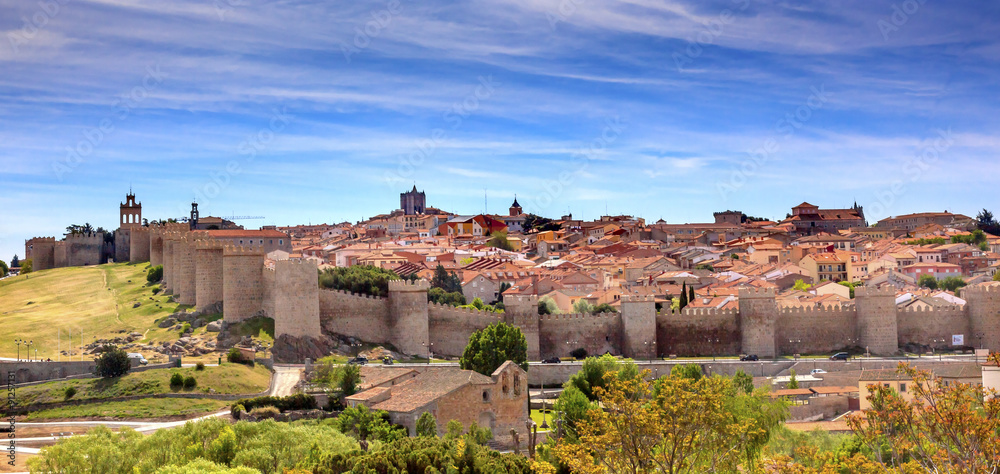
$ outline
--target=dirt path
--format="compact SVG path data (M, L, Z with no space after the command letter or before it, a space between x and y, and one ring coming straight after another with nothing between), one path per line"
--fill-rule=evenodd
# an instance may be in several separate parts
M302 368L293 366L276 366L274 368L275 372L274 376L275 380L270 395L273 396L287 396L292 395L294 388L301 378L302 374Z

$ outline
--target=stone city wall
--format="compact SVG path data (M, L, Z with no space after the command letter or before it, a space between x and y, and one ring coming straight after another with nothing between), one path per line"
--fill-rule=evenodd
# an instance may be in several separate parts
M319 306L322 329L327 332L356 337L364 341L376 343L387 343L391 342L390 331L390 314L388 298L373 297L366 295L360 295L338 290L320 289L319 294Z
M739 315L738 310L698 309L688 309L676 312L666 308L656 315L657 356L668 356L672 354L698 356L733 354L740 352L741 342Z

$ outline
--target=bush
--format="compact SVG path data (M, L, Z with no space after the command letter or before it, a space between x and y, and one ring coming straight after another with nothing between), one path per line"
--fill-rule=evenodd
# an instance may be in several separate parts
M191 327L190 323L186 322L182 325L181 333L181 337L190 332L192 328Z
M244 361L242 353L239 349L234 347L229 350L226 358L228 362L233 363L243 363Z
M198 362L195 367L195 370L198 371L204 371L205 369L205 364L202 362Z
M77 393L77 389L75 387L71 386L65 389L64 394L64 399L67 400L71 399Z
M583 347L572 350L570 353L571 356L576 359L579 360L585 359L587 357L588 353Z
M281 411L292 410L304 410L317 408L315 398L310 395L301 393L285 397L279 397L265 396L238 400L234 405L242 405L246 411L250 411L255 408L267 406L272 406L277 408Z
M429 412L424 412L418 419L416 425L416 436L433 437L437 436L437 423L435 417Z
M156 286L152 288L152 293L153 295L157 295L161 290L162 289L158 286Z
M185 378L184 379L183 385L185 389L192 389L196 387L197 385L196 379L192 376L189 376Z
M105 345L100 356L95 359L96 365L96 375L105 378L110 378L119 377L128 373L130 369L130 362L126 351L114 345Z
M400 280L399 276L393 271L372 266L356 265L349 267L328 268L319 273L318 285L323 288L342 290L355 293L381 297L388 296L388 282L392 280Z
M176 372L171 375L169 384L171 388L179 388L183 386L184 382L184 377L179 373Z
M268 419L277 419L281 412L279 409L273 406L256 407L248 414L253 416L259 420Z
M239 420L242 415L246 413L246 409L242 404L236 403L231 408L231 415L234 420Z
M147 274L147 281L152 284L153 283L157 283L161 281L163 276L163 265L157 265L157 266L150 268Z

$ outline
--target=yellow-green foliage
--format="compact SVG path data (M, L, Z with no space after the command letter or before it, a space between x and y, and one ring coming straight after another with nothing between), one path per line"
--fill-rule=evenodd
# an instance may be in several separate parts
M231 402L209 399L147 398L133 401L94 403L76 406L68 406L31 412L27 417L28 422L80 418L150 419L171 416L183 416L202 415L217 412L227 406Z
M57 331L61 331L61 349L79 351L81 329L86 343L99 339L122 336L118 331L137 331L145 334L145 341L176 340L176 333L156 327L156 321L184 307L170 301L161 293L155 296L151 287L146 286L146 264L109 264L98 266L61 268L37 272L0 281L0 340L26 339L35 341L39 357L57 359ZM14 357L17 349L13 344L2 344L0 348L0 357ZM73 338L72 346L68 336L71 329ZM134 302L140 302L141 306L133 308Z
M347 453L358 449L357 443L327 425L312 423L276 423L270 420L257 423L240 422L232 425L220 419L211 419L185 425L175 429L159 431L147 437L127 428L116 434L104 427L99 427L84 436L68 438L53 446L44 448L38 457L28 461L31 472L99 472L109 474L121 474L163 472L179 473L198 472L242 473L246 472L281 473L287 469L315 464L321 456ZM224 468L247 468L233 471L217 470L220 466ZM175 466L168 470L158 470L167 466Z

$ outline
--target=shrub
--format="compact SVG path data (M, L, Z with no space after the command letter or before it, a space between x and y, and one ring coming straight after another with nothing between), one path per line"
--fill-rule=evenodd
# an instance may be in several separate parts
M190 332L191 332L191 327L190 323L186 322L182 325L181 333L181 337Z
M416 426L416 432L417 436L433 437L437 435L437 423L435 417L429 412L424 412L417 421Z
M162 289L158 286L156 286L152 288L152 293L153 295L157 295L161 290Z
M150 283L157 283L161 281L163 276L163 266L158 264L157 266L150 268L147 274L147 281Z
M237 348L234 347L229 350L227 354L227 361L233 363L243 363L244 361L242 356L242 352Z
M128 373L130 369L130 362L126 351L114 345L105 345L100 356L95 359L96 365L96 375L105 378L110 378L119 377Z
M234 420L239 420L242 415L246 413L246 409L242 404L236 403L231 408L231 415Z
M578 360L581 360L586 358L588 354L586 350L587 349L581 348L583 347L575 349L569 353L574 358Z
M171 375L170 380L170 387L174 388L178 388L184 385L184 377L179 373L176 372Z
M279 409L273 406L265 406L263 407L258 407L253 409L249 414L255 417L260 420L263 419L277 419L281 412Z
M242 405L246 411L250 411L255 408L267 406L273 406L282 411L291 410L298 410L313 409L317 407L315 398L310 395L301 393L285 397L279 397L265 396L238 400L235 405Z
M70 386L65 389L64 394L64 399L67 400L71 399L77 392L77 390L74 386Z
M196 379L192 376L187 376L189 377L184 378L183 385L185 389L192 389L196 387L197 385Z
M205 369L205 364L202 362L198 362L195 367L195 370L198 371L204 371Z

